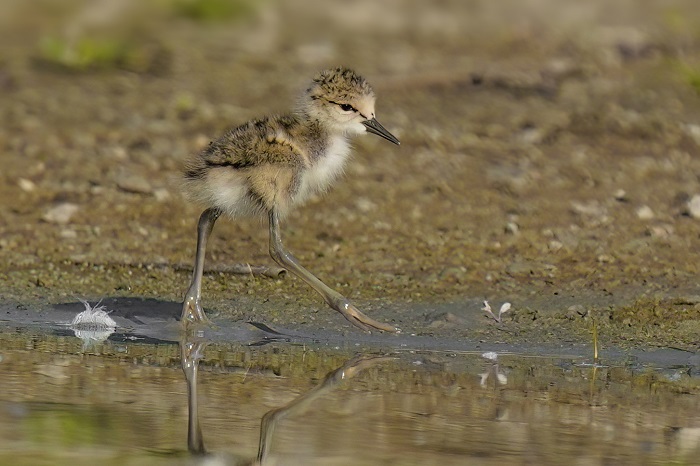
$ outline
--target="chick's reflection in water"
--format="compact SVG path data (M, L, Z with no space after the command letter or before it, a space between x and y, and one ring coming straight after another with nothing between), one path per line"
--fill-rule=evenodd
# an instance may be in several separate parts
M318 398L332 390L344 381L353 378L363 371L380 363L394 359L386 356L368 356L360 355L349 360L340 367L330 372L320 384L282 407L271 410L264 415L261 420L259 445L256 459L237 459L224 464L263 466L268 456L276 427L279 422L287 417L302 413ZM204 444L203 436L198 414L197 385L198 364L204 355L204 349L209 342L190 342L182 341L180 345L181 353L181 366L186 378L188 389L188 449L192 454L201 455L208 454Z
M208 342L192 342L180 341L181 361L181 366L186 378L188 397L188 450L194 454L202 454L206 453L203 440L201 428L199 421L198 412L197 380L199 359L203 358L204 350Z

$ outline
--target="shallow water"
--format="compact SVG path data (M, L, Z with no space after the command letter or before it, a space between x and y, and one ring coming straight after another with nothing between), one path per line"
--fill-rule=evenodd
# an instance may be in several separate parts
M259 457L267 465L351 465L576 464L700 464L700 362L695 354L673 350L605 351L595 366L588 347L544 348L536 345L513 347L454 341L433 342L408 335L399 338L365 337L358 342L350 337L312 337L276 332L263 325L217 322L219 328L202 331L198 337L181 335L167 317L173 305L159 302L161 321L145 322L130 311L113 314L120 327L130 318L133 325L100 335L79 332L83 340L67 325L82 305L74 303L35 312L7 308L0 336L0 464L34 465L49 464L252 464Z

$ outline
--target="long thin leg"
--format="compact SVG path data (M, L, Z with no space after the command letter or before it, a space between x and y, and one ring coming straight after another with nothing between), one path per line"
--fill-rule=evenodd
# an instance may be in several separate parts
M390 325L379 322L363 314L343 296L330 288L301 265L298 261L284 246L281 239L278 214L273 208L269 213L270 255L279 265L291 271L309 285L321 295L329 306L339 312L349 321L356 326L368 332L373 328L389 332L397 332L396 328Z
M201 305L201 288L205 257L206 244L216 221L221 214L220 210L213 208L209 208L204 211L199 218L198 227L198 234L195 263L193 272L192 281L184 299L181 320L182 323L193 322L207 322L208 320Z

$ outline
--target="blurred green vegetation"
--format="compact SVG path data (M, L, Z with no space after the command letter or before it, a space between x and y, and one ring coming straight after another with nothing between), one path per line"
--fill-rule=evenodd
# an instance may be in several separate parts
M41 58L50 63L71 69L83 70L90 69L105 69L125 66L129 63L132 52L132 46L125 41L117 39L95 39L87 37L80 38L74 43L54 37L46 37L40 43Z
M684 83L688 85L698 94L700 94L700 66L688 63L681 60L672 60L669 66L676 71Z
M257 10L261 3L253 0L166 0L145 10L149 24L140 23L144 13L139 16L132 10L117 11L96 20L90 16L98 13L77 9L65 14L67 18L64 26L66 31L73 30L72 34L65 32L48 34L41 39L38 46L38 55L40 62L69 71L84 71L125 69L138 72L149 72L168 67L170 54L160 41L154 40L154 36L158 35L150 21L160 19L159 26L172 21L174 16L200 22L219 22L248 18Z
M664 25L672 32L676 35L684 35L696 38L700 36L700 31L698 28L697 20L692 16L688 15L687 12L679 8L670 7L663 12L662 19Z
M698 67L685 66L683 70L684 77L687 83L694 89L696 93L700 94L700 68Z
M242 18L250 15L254 11L256 2L252 0L175 0L173 6L175 11L182 16L199 21L222 21Z
M28 434L33 441L41 444L59 446L97 445L117 441L109 434L115 430L110 424L111 417L93 408L87 409L74 409L68 406L54 405L46 405L42 409L38 409L25 421L24 426Z
M75 40L69 40L51 36L42 38L39 44L39 57L41 62L70 71L89 71L123 69L136 72L159 74L165 73L169 69L171 54L161 43L145 40L139 41L129 40L119 37L99 37L85 36Z

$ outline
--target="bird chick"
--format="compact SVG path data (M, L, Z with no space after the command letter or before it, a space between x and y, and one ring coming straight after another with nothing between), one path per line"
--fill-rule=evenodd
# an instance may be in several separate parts
M205 322L206 316L201 306L201 288L206 244L215 222L223 213L232 218L256 215L267 215L269 220L270 254L273 260L302 279L320 294L328 305L363 330L378 329L386 331L397 331L393 326L375 321L361 312L344 297L327 286L301 265L282 243L279 224L287 213L313 195L326 191L342 172L350 153L349 137L364 133L376 134L398 145L399 141L375 119L375 94L368 82L349 68L336 68L320 72L300 97L292 114L255 119L229 131L187 162L184 173L183 191L188 198L205 206L198 223L198 238L193 278L183 303L182 322Z

